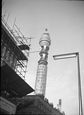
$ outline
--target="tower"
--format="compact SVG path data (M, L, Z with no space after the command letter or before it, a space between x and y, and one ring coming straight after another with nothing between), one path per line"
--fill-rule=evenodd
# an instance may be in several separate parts
M39 54L40 56L40 60L38 61L37 72L36 76L35 89L35 94L38 95L43 96L44 98L45 94L46 85L47 71L47 67L48 61L47 63L48 55L49 47L51 44L51 42L49 34L47 31L47 29L45 29L45 33L43 33L39 41L40 47L41 45L41 50Z
M59 104L57 105L60 112L62 112L62 101L63 100L59 99Z

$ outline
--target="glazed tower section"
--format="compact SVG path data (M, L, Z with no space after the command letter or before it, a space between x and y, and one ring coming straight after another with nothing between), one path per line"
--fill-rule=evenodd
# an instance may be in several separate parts
M47 66L48 62L47 61L48 57L48 53L51 42L50 37L48 32L47 34L47 29L45 29L45 33L43 33L40 40L39 41L40 47L41 45L41 50L39 54L40 56L40 60L38 62L37 72L36 76L35 89L35 93L36 95L40 95L44 97L45 95L46 85L47 71Z

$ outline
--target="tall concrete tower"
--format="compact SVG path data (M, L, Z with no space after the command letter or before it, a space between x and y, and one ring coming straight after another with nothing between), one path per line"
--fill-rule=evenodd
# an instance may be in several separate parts
M59 104L57 105L60 112L62 112L62 101L63 100L59 99Z
M47 70L47 66L48 62L47 63L48 55L49 47L51 43L50 37L48 31L47 33L47 29L45 29L45 33L43 33L39 41L40 47L41 45L41 50L39 54L40 56L40 60L38 62L37 72L36 76L35 89L35 94L38 95L43 96L44 98L45 94L46 86Z

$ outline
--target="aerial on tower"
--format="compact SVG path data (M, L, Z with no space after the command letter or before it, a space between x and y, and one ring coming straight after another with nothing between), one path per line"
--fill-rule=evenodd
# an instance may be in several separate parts
M62 101L63 100L59 99L59 104L57 104L58 108L59 111L62 112Z
M36 76L35 89L35 93L36 95L40 95L44 97L45 95L46 84L47 72L47 67L48 61L47 63L48 55L49 47L51 44L51 42L49 34L47 31L47 29L45 29L45 33L43 33L39 41L40 47L41 45L41 50L39 54L40 56L40 60L38 62L37 72Z

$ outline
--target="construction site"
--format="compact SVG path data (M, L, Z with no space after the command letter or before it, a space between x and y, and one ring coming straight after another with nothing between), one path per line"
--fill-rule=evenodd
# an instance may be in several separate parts
M28 57L30 48L30 44L28 43L27 38L25 38L18 28L16 24L14 24L13 29L13 30L10 28L4 19L3 17L1 21L2 22L1 29L1 60L1 92L0 96L1 95L0 99L1 103L0 110L5 114L6 112L10 114L14 114L15 113L15 109L17 104L14 103L16 102L12 100L15 98L20 98L33 91L35 90L29 86L25 81L26 69L27 69L28 61Z
M22 34L16 25L15 23L14 26L15 27L17 28L12 30L10 28L5 21L6 20L2 20L2 32L1 43L1 47L2 51L1 54L1 61L2 59L1 64L2 66L4 63L4 62L8 64L19 76L20 74L20 77L25 78L26 68L27 70L28 59L29 51L30 49L29 44L27 40ZM10 37L12 39L9 39L9 35ZM8 31L5 30L7 29Z

